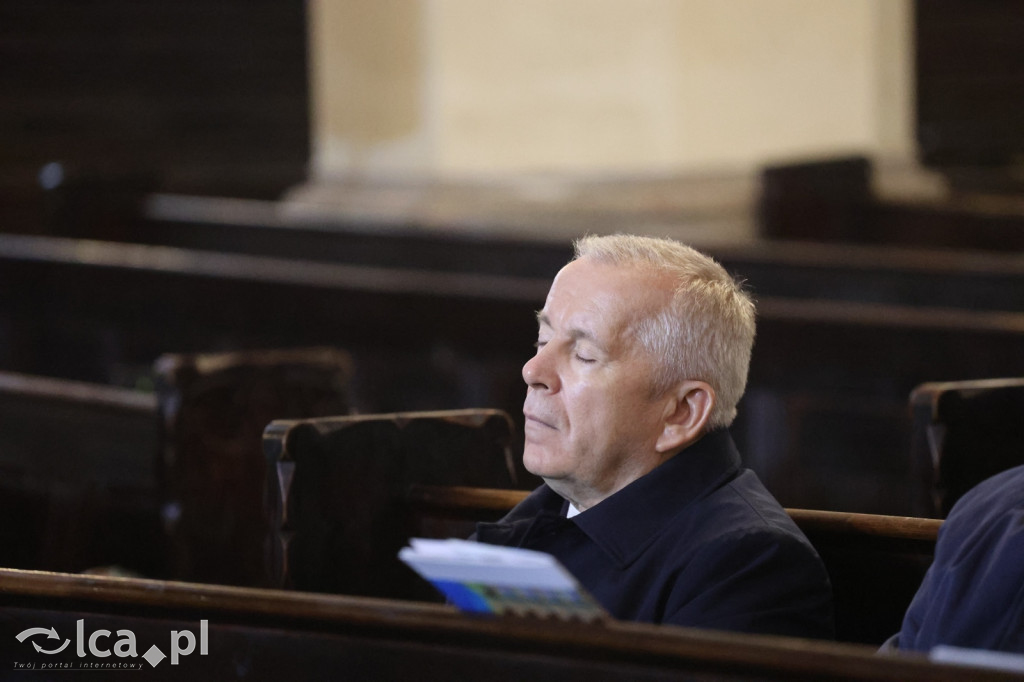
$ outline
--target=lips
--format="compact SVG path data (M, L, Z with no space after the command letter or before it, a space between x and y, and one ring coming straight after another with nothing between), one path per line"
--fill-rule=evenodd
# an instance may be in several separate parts
M540 416L532 413L528 413L524 412L524 414L527 424L533 424L553 429L557 428L554 425Z

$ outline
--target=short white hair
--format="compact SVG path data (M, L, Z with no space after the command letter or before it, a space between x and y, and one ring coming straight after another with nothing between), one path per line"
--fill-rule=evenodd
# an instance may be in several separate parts
M740 283L712 258L675 240L632 235L617 234L605 236L587 236L575 241L575 258L624 267L642 268L671 278L674 284L671 301L661 311L638 322L635 333L642 346L655 361L652 391L659 395L686 380L702 380L712 387L717 397L708 425L709 430L731 425L737 413L737 405L745 390L755 334L755 304Z

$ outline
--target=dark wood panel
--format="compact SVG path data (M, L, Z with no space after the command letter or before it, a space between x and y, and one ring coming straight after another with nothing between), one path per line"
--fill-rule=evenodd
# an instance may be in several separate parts
M53 626L65 639L74 636L76 619L83 619L83 629L132 630L143 652L152 644L168 652L171 630L188 630L199 640L202 618L208 623L208 655L192 652L173 667L167 659L154 668L142 662L147 679L180 679L183 674L202 679L234 680L333 679L342 674L358 679L487 680L504 681L625 680L701 680L705 682L752 680L802 680L938 682L1020 680L1019 674L931 663L919 655L878 656L872 647L615 622L589 625L530 619L468 617L442 605L199 585L0 570L0 601L4 608L1 652L6 660L37 660L27 642L19 642L14 636L28 627ZM46 661L80 662L71 647ZM73 670L60 672L61 679L75 677Z
M1008 237L1019 231L1024 239L1024 226L1015 225L1013 216L992 216L987 231L978 231L979 217L968 208L888 204L876 211L877 221L860 244L788 239L710 246L704 249L744 282L755 296L842 300L921 306L1024 311L1024 255L989 251L927 248L928 239L938 234L963 233L965 247L983 237L990 245L1011 246ZM389 223L384 230L369 220L290 218L286 206L279 203L170 195L152 195L146 198L144 219L121 237L126 241L226 252L271 255L308 260L460 272L464 271L551 279L573 254L569 241L520 240ZM878 246L889 238L898 240L901 233L909 235L904 246Z
M515 426L508 414L491 408L341 417L272 422L263 433L268 474L267 497L271 531L268 548L270 585L302 590L397 598L439 599L437 593L397 559L398 552L416 532L404 499L410 486L423 484L473 486L493 488L532 487L540 483L532 477L528 484L512 450Z
M352 359L344 350L325 347L159 356L155 364L162 430L158 471L161 481L161 509L168 546L168 565L161 577L201 582L263 587L267 584L263 567L268 524L264 501L268 473L263 455L262 433L271 420L346 414L351 410L348 385L352 372Z
M1020 192L1023 186L1014 171L1024 150L1024 33L1024 12L1016 0L919 0L915 3L916 89L916 124L921 156L925 163L939 168L952 169L979 167L997 169L989 175L975 174L971 188ZM953 172L953 178L971 179Z
M919 502L919 513L944 518L959 498L973 487L991 476L1024 463L1024 454L1020 446L1024 430L1024 423L1020 418L1024 411L1024 379L1012 377L964 381L928 382L914 388L910 399L913 421L911 450L915 472L922 482L922 496Z
M958 255L957 250L1014 253L1024 251L1024 210L1019 191L1004 197L992 192L948 192L945 196L928 199L889 197L881 198L868 190L871 166L862 156L842 159L824 159L766 168L763 173L764 189L758 208L759 231L763 236L781 240L795 239L848 244L867 244L945 250L952 256ZM1017 174L1012 168L986 170L979 165L948 169L946 174L961 177L976 175L980 181L1001 174L1007 176L999 183L1006 184Z
M6 63L0 74L0 173L22 184L32 184L36 170L49 161L63 161L74 173L96 179L134 172L148 175L152 188L187 188L200 193L274 196L303 179L309 151L308 89L305 3L289 2L216 0L212 2L134 2L127 0L81 3L63 0L11 1L0 7L0 46Z
M143 391L4 372L0 372L0 540L5 548L3 564L8 567L73 571L116 565L122 569L146 573L161 570L156 467L159 439L159 419L155 395Z

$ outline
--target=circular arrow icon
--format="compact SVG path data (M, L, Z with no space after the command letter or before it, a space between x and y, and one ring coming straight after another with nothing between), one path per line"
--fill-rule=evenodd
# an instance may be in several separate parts
M70 644L70 640L68 638L59 648L52 650L45 650L36 643L32 642L33 646L38 653L47 654L56 654L62 651Z
M28 638L38 634L43 634L47 636L47 639L60 639L54 627L48 628L37 627L27 629L16 635L16 639L20 642L24 642ZM70 638L59 647L53 650L45 650L36 643L32 642L33 646L38 653L47 654L55 654L64 650L70 643Z

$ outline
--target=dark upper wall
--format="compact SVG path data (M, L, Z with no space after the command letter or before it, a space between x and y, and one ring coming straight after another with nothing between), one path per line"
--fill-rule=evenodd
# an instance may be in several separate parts
M309 118L305 2L297 0L6 0L0 6L0 180L6 187L32 185L42 164L60 159L73 177L96 174L119 181L141 177L152 188L168 191L265 197L274 196L304 178L309 154Z
M1021 169L1024 165L1024 6L1017 0L916 0L917 137L922 161L927 165L947 171L956 183L980 188L1024 190Z

